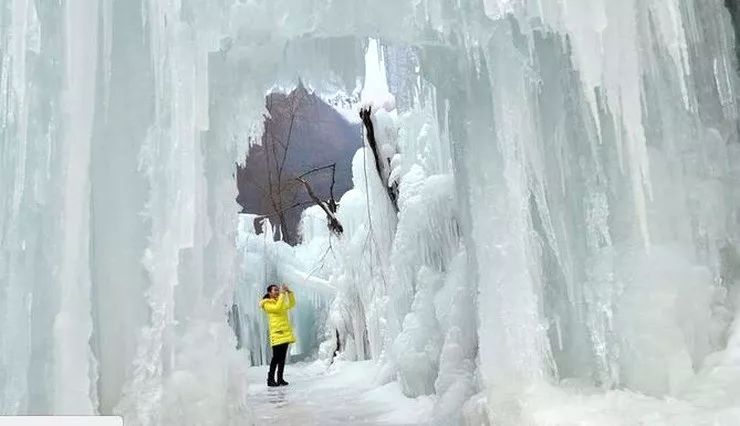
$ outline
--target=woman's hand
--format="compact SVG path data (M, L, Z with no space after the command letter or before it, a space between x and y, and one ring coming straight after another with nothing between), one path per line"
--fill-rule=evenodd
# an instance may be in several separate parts
M283 284L281 287L281 291L285 293L290 293L291 291L287 285Z

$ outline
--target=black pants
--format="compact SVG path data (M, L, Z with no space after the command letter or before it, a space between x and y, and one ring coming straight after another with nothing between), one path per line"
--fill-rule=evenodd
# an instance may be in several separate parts
M289 343L279 344L271 347L273 352L268 375L268 380L274 380L276 368L277 368L277 382L283 381L283 374Z

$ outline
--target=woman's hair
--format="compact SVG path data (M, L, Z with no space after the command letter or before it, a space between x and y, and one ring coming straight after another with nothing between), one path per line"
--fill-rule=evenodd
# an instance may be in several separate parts
M263 299L267 299L271 296L269 296L270 292L274 286L274 288L278 288L279 287L275 284L272 284L267 287L265 295L264 294Z

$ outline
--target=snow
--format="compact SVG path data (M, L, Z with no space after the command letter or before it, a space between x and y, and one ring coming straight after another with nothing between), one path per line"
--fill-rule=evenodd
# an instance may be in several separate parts
M249 370L250 383L249 395L253 405L255 424L259 426L266 425L343 425L347 424L388 425L417 425L428 424L433 400L429 397L408 398L403 395L398 384L394 382L379 386L375 382L378 366L371 361L351 362L340 361L328 367L321 361L310 363L287 364L286 369L286 379L291 384L287 387L269 388L265 385L266 367L254 367Z

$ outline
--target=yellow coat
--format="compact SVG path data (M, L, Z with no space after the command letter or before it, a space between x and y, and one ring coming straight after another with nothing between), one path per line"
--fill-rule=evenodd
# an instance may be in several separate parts
M294 307L296 303L293 292L286 293L281 293L276 300L268 298L260 301L261 308L265 311L268 317L271 347L285 343L294 343L296 340L293 333L288 314L288 310Z

